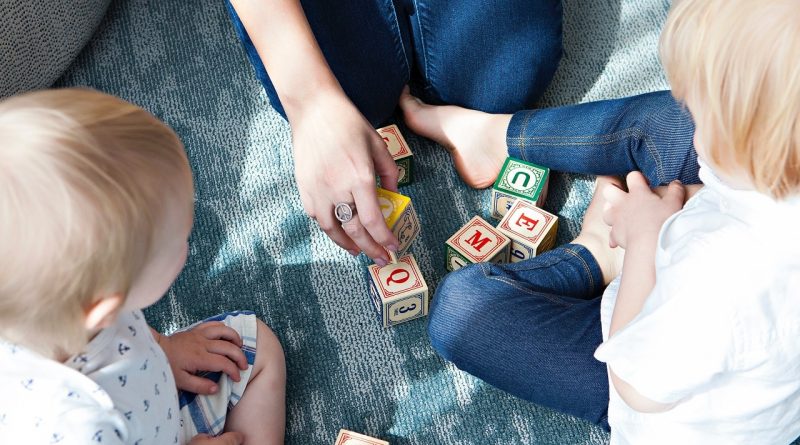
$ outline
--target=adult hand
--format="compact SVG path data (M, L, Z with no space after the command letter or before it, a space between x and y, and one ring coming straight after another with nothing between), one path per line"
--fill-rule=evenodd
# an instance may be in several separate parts
M640 240L656 240L663 223L673 214L681 209L685 200L685 187L678 181L673 181L667 188L662 197L651 190L645 177L639 172L631 172L626 178L628 193L616 186L607 186L603 191L606 202L603 215L604 221L611 227L610 246L615 247L619 246L626 249L632 243L636 243Z
M240 445L244 444L244 438L243 434L236 432L227 432L215 437L204 434L200 434L194 437L190 440L189 445Z
M397 251L398 240L387 226L378 203L375 178L377 173L383 188L393 191L397 190L398 170L381 137L344 94L320 93L305 103L301 112L291 116L295 164L295 174L301 200L306 213L318 222L323 231L338 245L356 256L362 250L380 266L389 261L385 249ZM334 206L342 202L354 205L356 213L351 221L343 225L334 216Z
M246 370L248 366L247 360L242 349L242 341L238 333L233 329L218 321L214 321L201 324L187 331L179 332L169 336L158 334L157 340L167 357L174 376L178 389L199 394L213 394L219 389L215 381L195 375L199 371L223 372L236 382L240 381L240 370Z

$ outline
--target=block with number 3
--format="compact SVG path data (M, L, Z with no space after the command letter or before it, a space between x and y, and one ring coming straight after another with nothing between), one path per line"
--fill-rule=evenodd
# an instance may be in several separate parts
M510 242L508 238L479 216L475 216L446 241L446 269L451 272L468 264L484 262L504 263L508 261L508 254Z
M380 188L377 189L378 202L382 213L387 225L397 238L399 242L397 253L401 255L406 252L421 230L419 221L410 198L406 196Z
M428 288L420 269L412 254L399 257L397 263L381 267L375 264L368 266L370 296L384 327L388 327L426 316L428 312Z
M413 155L409 146L402 135L397 125L390 125L377 130L379 134L387 145L387 149L398 167L398 186L410 184L413 180Z
M368 436L343 429L341 429L336 440L335 445L389 445L389 442L378 439Z
M511 240L509 259L512 264L535 256L552 248L555 243L558 225L558 217L523 200L516 200L510 209L499 223L497 229Z
M492 189L491 198L491 211L493 218L502 219L516 199L521 199L540 207L546 195L550 169L521 160L509 157L505 162Z

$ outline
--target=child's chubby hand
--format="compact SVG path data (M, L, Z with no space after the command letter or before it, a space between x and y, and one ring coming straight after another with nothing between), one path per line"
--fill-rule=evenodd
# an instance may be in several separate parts
M683 207L686 192L684 186L678 181L672 181L664 193L658 194L652 191L645 177L639 172L632 172L626 177L628 192L610 184L603 191L606 202L603 214L604 221L611 227L610 246L615 247L619 246L625 249L630 245L646 240L655 241L664 222Z
M164 351L172 369L178 389L199 394L213 394L219 389L215 381L195 375L202 371L215 372L223 372L236 382L240 381L240 370L245 370L248 366L247 360L242 349L242 341L238 333L233 329L220 322L215 321L203 323L187 331L178 332L169 336L157 334L156 338L159 344Z
M190 440L189 445L242 445L244 442L244 437L241 433L235 432L227 432L216 437L210 436L206 434L200 434L194 437Z

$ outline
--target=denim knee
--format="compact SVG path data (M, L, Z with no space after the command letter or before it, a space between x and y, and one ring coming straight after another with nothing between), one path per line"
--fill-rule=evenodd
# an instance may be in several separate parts
M477 328L475 315L484 313L484 308L490 304L491 295L480 295L475 290L481 287L479 283L488 280L481 264L467 266L447 275L438 286L431 304L428 326L428 332L431 344L438 354L448 361L457 362L459 356L463 355L471 344L469 333Z

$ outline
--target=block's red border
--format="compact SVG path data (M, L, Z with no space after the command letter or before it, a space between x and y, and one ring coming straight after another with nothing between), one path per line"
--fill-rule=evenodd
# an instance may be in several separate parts
M499 232L493 227L481 218L476 216L455 233L448 241L454 247L458 248L459 251L475 262L481 262L486 259L490 258L502 248L503 243L499 242L496 247L484 255L479 257L474 256L463 249L457 241L463 233L476 226L479 226L485 229L492 234L499 240L503 240L504 239L510 242L507 236Z
M379 129L379 133L390 133L394 135L398 140L400 145L400 149L397 154L393 155L395 159L403 156L412 154L409 147L408 147L404 137L400 134L399 130L396 126L384 127L386 128Z
M511 229L508 223L511 214L520 207L537 210L545 219L545 228L547 228L555 218L554 216L535 206L526 203L518 199L512 208L508 210L500 226L502 228L509 231L510 233L523 238L528 241L535 243L541 238L548 234L549 230L543 230L537 237L526 237Z
M378 272L382 268L374 264L370 266L370 271L371 277L377 284L383 299L387 299L397 295L404 294L410 291L423 288L424 284L421 274L415 261L409 256L405 256L398 259L399 262L404 262L409 265L417 281L417 285L398 292L390 292L386 289L385 289ZM389 264L383 267L395 266L393 264Z

